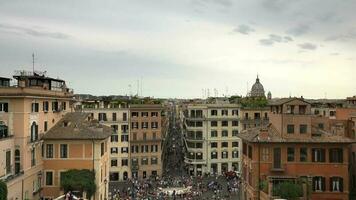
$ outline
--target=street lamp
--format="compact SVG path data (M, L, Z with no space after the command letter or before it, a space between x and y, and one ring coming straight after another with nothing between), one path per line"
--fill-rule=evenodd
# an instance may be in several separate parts
M105 179L104 182L105 191L104 195L104 199L107 200L107 179Z

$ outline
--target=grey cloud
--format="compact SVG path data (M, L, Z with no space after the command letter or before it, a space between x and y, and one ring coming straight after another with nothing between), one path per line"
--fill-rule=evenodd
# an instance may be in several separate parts
M212 3L217 4L225 7L229 7L232 6L232 2L229 0L193 0L192 2L197 5L202 6L206 6L204 5Z
M285 37L278 35L274 34L270 34L269 37L270 38L264 39L259 40L260 44L264 46L271 46L275 43L287 43L293 41L293 39L292 38L288 36L283 36Z
M304 24L301 24L297 26L287 30L286 33L294 36L299 36L304 34L308 32L309 32L310 28L308 25Z
M248 35L250 33L255 31L254 29L247 25L243 25L243 24L233 29L235 30L232 31L236 32L240 32L239 33Z
M356 38L356 30L354 29L355 30L350 30L343 34L328 36L330 37L325 38L325 41L342 41L355 40Z
M277 11L279 12L284 10L288 4L290 2L283 0L264 0L262 4L263 7L269 10L274 12Z
M70 38L70 35L64 33L58 32L52 32L43 30L42 31L40 27L39 29L20 27L21 26L16 26L5 24L0 24L0 30L11 32L21 33L37 37L44 37L56 39L66 39Z
M301 49L310 50L316 50L317 48L318 47L314 44L310 43L305 43L301 44L298 44L298 45Z

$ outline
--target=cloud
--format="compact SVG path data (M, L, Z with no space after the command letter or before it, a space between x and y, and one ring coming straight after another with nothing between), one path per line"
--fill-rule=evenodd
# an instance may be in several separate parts
M232 6L232 2L229 0L193 0L193 2L192 0L193 4L201 6L205 6L206 4L210 4L212 3L220 5L224 7L230 7Z
M265 0L262 2L262 6L266 9L274 12L280 12L286 9L286 8L290 2L283 0Z
M354 29L352 30L346 31L346 33L333 35L326 38L325 37L325 41L344 41L355 40L356 38L356 30Z
M293 39L289 36L283 36L285 37L278 35L274 34L270 34L269 37L270 38L264 39L259 40L259 43L264 46L271 46L275 43L287 43L293 41Z
M241 24L243 25L240 25L233 30L234 32L238 32L242 34L248 35L250 33L255 31L254 29L247 25Z
M337 56L341 54L336 52L334 53L330 53L330 55L335 56Z
M57 39L66 39L70 38L70 35L64 33L58 32L53 32L42 30L40 30L44 28L40 28L36 29L23 27L10 25L6 24L0 24L0 30L11 32L20 33L30 35L36 37L43 37Z
M305 43L301 44L298 44L298 45L301 49L310 50L316 50L317 48L318 47L314 44L310 43Z
M300 36L306 34L308 31L309 33L310 27L308 25L304 24L301 24L297 26L289 29L286 32L286 33L291 35L294 36Z

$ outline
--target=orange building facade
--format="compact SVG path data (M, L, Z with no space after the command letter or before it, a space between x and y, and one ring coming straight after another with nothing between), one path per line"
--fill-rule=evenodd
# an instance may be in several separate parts
M286 181L292 182L302 186L302 199L334 199L349 199L349 159L350 145L355 141L345 136L346 128L342 123L337 123L333 122L328 118L315 116L311 114L311 108L310 104L302 99L292 98L280 100L272 103L269 117L270 123L267 127L260 129L252 129L242 132L239 137L243 140L243 162L242 166L243 178L243 193L244 199L271 199L280 198L278 191L275 190L280 184ZM345 131L337 130L341 128Z

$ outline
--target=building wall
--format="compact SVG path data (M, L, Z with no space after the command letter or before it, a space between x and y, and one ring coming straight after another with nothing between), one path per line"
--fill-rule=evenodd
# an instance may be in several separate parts
M45 156L43 160L44 174L44 188L42 192L43 197L48 198L55 198L63 194L60 188L60 173L72 169L87 169L95 171L95 181L97 188L95 196L95 199L103 199L104 197L108 198L108 187L107 182L105 185L105 180L108 181L109 167L108 165L109 161L109 155L108 151L109 147L109 139L101 140L102 141L97 140L93 142L89 140L76 140L72 141L64 140L48 140L44 141L45 149ZM68 158L60 158L60 144L68 144ZM46 144L53 144L54 146L53 158L46 158L47 152ZM53 185L46 185L46 172L53 172ZM103 154L102 156L101 152L101 145L103 142L105 146Z
M6 113L0 113L0 120L7 124L9 131L13 136L12 159L14 164L14 153L17 148L20 152L20 172L15 175L12 180L6 180L9 191L8 199L31 199L38 198L40 195L41 180L39 178L42 171L41 145L42 143L40 139L45 132L44 127L45 121L47 121L47 131L60 120L65 113L71 111L70 97L70 93L47 91L39 88L35 89L25 88L9 88L0 88L0 102L8 102L9 111ZM57 112L52 112L52 101L58 101L60 106L62 102L66 102L66 110L62 110ZM34 141L30 141L31 130L31 126L34 121L38 126L38 140ZM43 112L43 101L49 101L49 107L48 112ZM38 103L38 112L32 112L31 109L32 103ZM35 166L31 165L32 159L31 155L33 148L35 153ZM12 164L12 170L15 174L14 166ZM25 93L26 91L28 95L21 95ZM21 191L19 192L19 187Z
M110 158L109 162L110 168L110 173L118 173L119 181L125 180L124 174L128 174L126 178L131 178L130 162L128 162L128 166L123 166L122 164L124 159L130 160L129 157L129 150L126 154L120 150L123 148L128 148L128 150L130 146L129 144L129 140L125 142L122 138L125 136L129 138L129 112L128 108L104 108L100 107L96 108L83 108L83 111L89 113L97 120L99 119L99 113L105 113L108 119L100 121L100 123L111 127L116 125L118 128L117 132L113 133L113 137L117 137L119 141L110 140L109 149ZM111 166L111 160L117 160L117 166ZM118 153L112 153L111 150L113 148L118 148ZM126 132L121 128L125 125L127 128ZM116 113L116 120L113 119L113 113ZM126 113L126 117L124 120L124 113ZM110 179L111 181L114 179Z
M145 173L147 178L155 173L159 176L163 175L162 174L162 114L162 109L163 109L161 105L130 105L130 116L129 120L130 128L130 157L131 171L132 177L144 178ZM148 152L142 152L142 146L148 146ZM157 164L151 164L151 158L157 158ZM143 129L142 122L148 122L148 127ZM157 122L158 124L157 128L152 127L152 122ZM143 117L141 112L148 112L148 117ZM152 146L157 146L157 152L152 152ZM158 113L158 116L154 117L151 116L151 112ZM147 159L148 164L143 164L142 161L143 159ZM138 123L138 128L133 127L133 123ZM138 145L138 152L131 151L137 147ZM132 164L133 160L137 160L138 164ZM132 114L137 112L138 114L137 118ZM144 134L146 134L146 138L144 138Z

